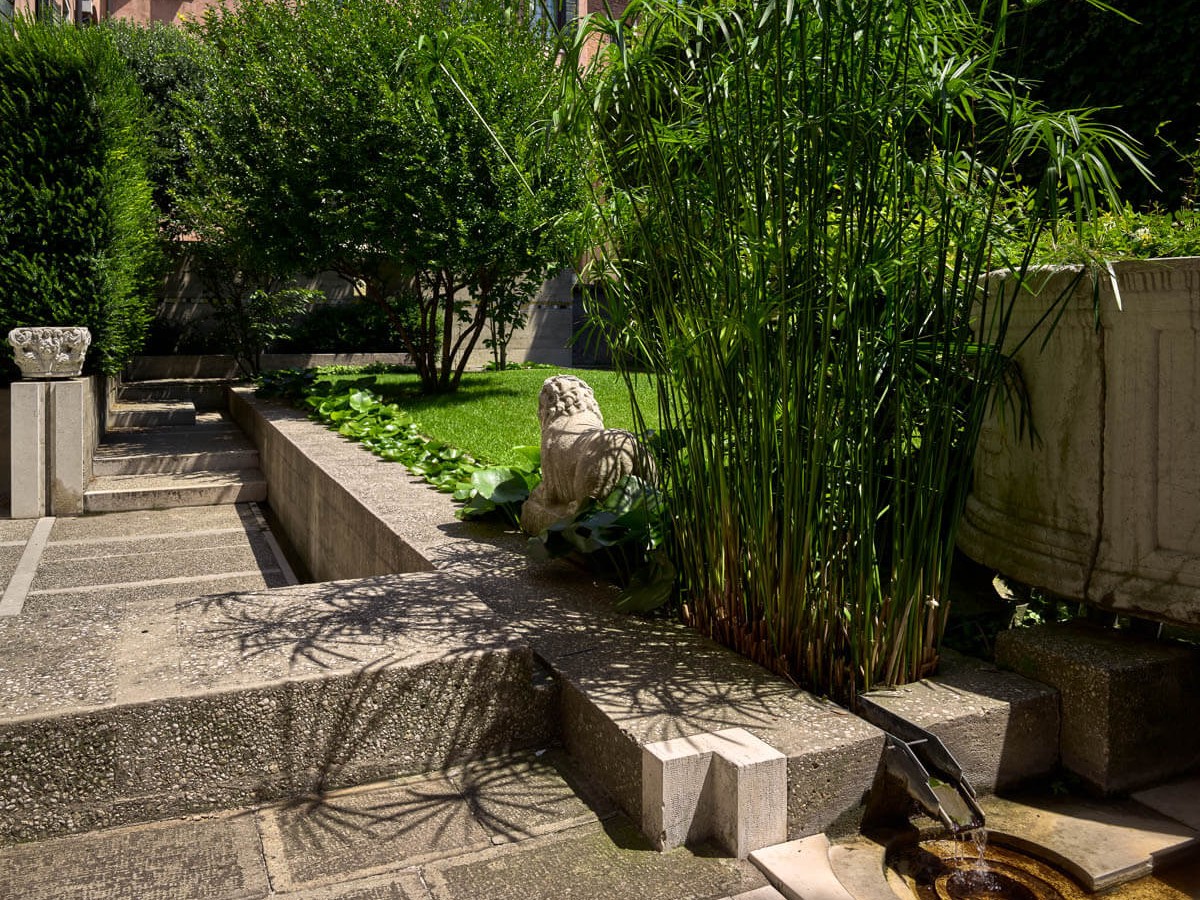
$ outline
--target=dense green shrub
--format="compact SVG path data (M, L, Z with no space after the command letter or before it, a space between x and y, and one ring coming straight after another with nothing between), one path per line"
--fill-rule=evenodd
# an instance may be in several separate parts
M0 30L0 260L0 335L20 325L86 325L93 333L88 368L114 374L141 345L150 318L153 278L158 263L156 218L151 193L143 95L110 45L93 30L19 18Z
M272 346L273 351L284 353L382 353L403 351L403 345L386 313L375 304L358 299L347 302L321 302L313 304L293 326L288 337L278 341Z
M161 23L145 26L125 20L108 19L100 23L98 30L113 46L128 66L147 99L149 115L146 122L152 145L150 173L165 238L178 238L181 229L175 193L188 166L188 154L184 134L186 118L185 100L202 104L209 72L205 47L195 36L181 28Z
M452 390L494 307L520 297L519 280L561 258L559 214L570 205L579 181L565 154L542 139L555 62L538 35L502 2L416 0L395 6L366 0L301 0L288 4L249 0L206 18L199 31L217 54L215 73L207 101L194 107L192 180L188 206L195 229L204 239L237 249L239 269L279 278L330 269L364 284L367 298L387 313L429 391Z

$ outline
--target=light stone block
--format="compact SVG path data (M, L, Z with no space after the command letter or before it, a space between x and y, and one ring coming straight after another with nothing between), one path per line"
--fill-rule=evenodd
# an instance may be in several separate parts
M43 517L47 512L46 471L47 390L44 382L13 382L10 391L10 440L11 516L17 519L34 519Z
M93 446L88 434L88 404L93 402L90 379L78 378L47 384L49 423L46 439L49 455L48 468L49 472L47 506L52 516L73 516L83 513L84 494L89 478Z
M643 830L658 848L664 850L711 838L733 855L742 860L755 850L787 840L787 760L784 755L745 730L738 728L657 742L643 746Z

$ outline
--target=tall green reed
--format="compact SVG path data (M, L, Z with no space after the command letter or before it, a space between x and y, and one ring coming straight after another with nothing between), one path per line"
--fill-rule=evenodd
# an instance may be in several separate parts
M1007 10L973 8L957 0L791 0L784 2L633 0L620 18L583 21L568 57L600 47L590 69L565 78L560 124L584 136L596 167L592 225L599 282L595 320L626 373L655 372L661 436L660 476L669 496L681 609L698 628L810 688L848 702L865 689L913 680L933 670L948 608L946 592L976 437L992 390L1003 379L1010 307L980 287L982 274L996 266L1024 272L1030 254L1004 255L994 238L1017 227L1032 240L1065 209L1083 210L1115 190L1108 159L1138 154L1122 133L1096 124L1083 112L1049 113L995 68L997 35ZM1016 190L1005 174L1032 160L1046 175Z

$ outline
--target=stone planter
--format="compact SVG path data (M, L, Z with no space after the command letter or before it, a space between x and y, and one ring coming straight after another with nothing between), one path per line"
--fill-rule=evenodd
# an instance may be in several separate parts
M81 327L26 327L13 329L9 332L8 339L14 351L14 357L24 379L35 380L79 377L82 368L91 337L89 329Z
M1093 278L1076 268L1064 267L1037 271L1015 302L1011 342L1034 327L1052 301L1075 283L1060 320L1042 349L1048 328L1044 323L1016 357L1028 389L1039 442L1018 438L1010 416L1006 425L993 415L983 427L976 463L974 487L961 528L958 544L968 555L1021 581L1117 612L1200 627L1200 257L1114 262L1115 281L1103 273L1099 279L1099 329L1095 327Z

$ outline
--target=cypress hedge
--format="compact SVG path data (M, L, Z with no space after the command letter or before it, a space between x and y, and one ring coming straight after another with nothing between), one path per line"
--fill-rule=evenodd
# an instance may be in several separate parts
M0 29L0 206L0 335L23 325L84 325L92 329L93 341L85 371L115 374L139 348L148 329L160 256L157 219L148 172L149 146L146 100L110 42L96 30L18 17Z

